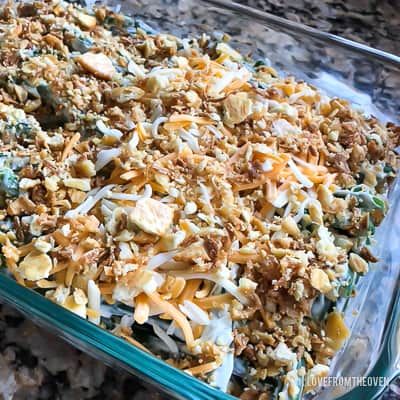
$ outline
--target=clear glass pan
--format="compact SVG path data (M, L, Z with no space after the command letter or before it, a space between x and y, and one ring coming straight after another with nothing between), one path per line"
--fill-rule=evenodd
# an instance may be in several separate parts
M290 74L315 85L330 95L346 98L366 113L374 115L384 121L400 122L400 57L395 56L258 11L223 0L130 0L121 2L123 11L146 22L156 30L169 32L177 36L222 31L231 35L233 45L245 53L251 53L253 58L268 58L273 66L282 74ZM400 298L398 291L400 256L400 182L398 178L389 195L391 210L376 234L376 252L380 257L380 261L358 284L358 296L347 304L341 304L352 333L345 347L333 360L331 371L332 376L380 376L392 379L400 373L400 328L399 324ZM20 310L35 322L48 328L83 350L103 360L109 364L121 367L138 376L172 398L200 400L232 398L128 344L123 340L82 319L30 290L19 285L0 269L0 297ZM375 399L385 388L378 386L350 388L346 387L329 387L310 397L314 399L345 400ZM118 2L107 2L117 7Z

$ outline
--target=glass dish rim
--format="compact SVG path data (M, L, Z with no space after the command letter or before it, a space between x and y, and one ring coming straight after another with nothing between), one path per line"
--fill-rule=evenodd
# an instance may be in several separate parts
M329 33L298 22L292 21L261 10L237 3L232 0L200 0L200 2L209 4L235 12L241 12L247 16L262 22L266 22L271 26L285 29L303 35L309 36L315 39L321 40L346 49L356 53L371 57L394 66L400 68L400 56L345 38L341 36Z
M122 339L78 316L45 298L31 289L21 286L13 279L0 272L0 298L21 311L26 315L32 315L34 319L40 319L45 326L50 327L59 332L64 339L68 340L78 347L83 348L82 342L111 358L121 367L129 372L134 372L145 379L162 386L164 390L180 398L198 400L219 399L223 400L234 399L231 395L222 392L150 355ZM261 23L266 23L270 26L293 33L310 37L321 41L376 60L400 70L400 56L396 55L335 35L256 9L228 0L200 0L201 3L211 5L232 12L238 12ZM387 334L384 339L381 352L368 376L383 376L392 380L399 375L400 371L391 369L395 359L393 352L397 332L399 332L400 292L398 291L388 312L387 329ZM356 400L360 398L376 399L383 391L385 387L378 386L365 388L358 387L336 399L338 400Z

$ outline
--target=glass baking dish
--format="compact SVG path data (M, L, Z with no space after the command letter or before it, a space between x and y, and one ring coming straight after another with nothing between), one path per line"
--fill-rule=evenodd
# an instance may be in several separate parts
M291 74L316 86L332 96L339 96L348 100L368 114L372 114L384 121L400 122L400 57L377 50L243 6L223 0L135 0L120 3L111 1L107 4L144 21L157 31L169 32L178 36L222 31L232 36L232 45L256 59L265 57L282 74ZM392 381L400 372L400 331L398 314L400 310L398 289L399 279L400 248L398 239L400 235L400 183L398 178L389 193L390 211L385 220L377 230L375 252L381 259L357 285L358 296L347 303L340 305L345 314L345 319L352 333L345 346L332 362L330 375L346 377L380 376ZM17 308L35 322L53 331L76 346L113 366L121 367L139 377L170 398L193 399L227 399L231 397L174 368L55 304L29 289L22 287L9 277L2 267L0 275L0 297ZM316 394L305 396L310 399L373 400L384 390L381 379L377 385L365 387L334 386L325 388Z

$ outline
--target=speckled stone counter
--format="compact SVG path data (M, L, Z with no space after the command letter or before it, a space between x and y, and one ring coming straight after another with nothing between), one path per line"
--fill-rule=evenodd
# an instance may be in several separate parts
M326 0L322 1L314 0L299 0L295 1L285 0L238 0L240 3L269 12L293 21L305 24L323 31L329 32L400 56L400 0Z
M23 399L33 400L37 399L62 400L98 399L105 400L141 399L154 400L161 398L153 389L143 387L141 383L124 373L112 369L84 354L65 342L33 324L11 308L0 303L0 400ZM322 30L337 34L356 41L364 43L395 54L400 54L400 0L353 0L347 1L323 0L244 0L243 3L295 21L304 23ZM385 400L400 399L400 387L394 383L384 396Z
M62 340L35 325L12 308L0 303L0 400L34 400L38 399L49 400L156 400L162 398L152 390L147 390L135 379L126 374L107 367L102 363L81 352Z

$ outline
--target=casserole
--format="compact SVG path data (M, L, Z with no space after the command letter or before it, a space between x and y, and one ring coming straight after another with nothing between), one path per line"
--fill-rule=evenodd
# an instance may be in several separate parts
M335 95L339 90L342 97L347 97L351 100L353 104L359 104L362 108L364 112L371 112L384 120L388 115L388 118L392 118L392 115L396 113L396 104L391 101L390 96L389 99L385 90L377 93L371 91L371 95L374 99L374 103L364 94L361 96L357 90L352 90L343 85L340 80L336 80L332 84L332 76L327 77L325 73L317 74L318 68L313 68L313 76L304 75L312 82L316 82L318 86L323 88L327 81L330 87L324 87L329 93ZM209 9L209 14L218 16L219 25L222 25L225 17L226 21L223 25L228 29L224 29L229 32L233 29L230 25L234 19L224 11L218 14L218 9ZM263 48L262 43L263 43L262 39L254 41L262 33L256 27L256 25L251 25L251 29L247 33L252 41L257 44L257 51ZM298 57L286 57L287 53L283 53L286 58L282 60L282 72L294 72L291 70L292 64L298 63ZM362 295L359 299L357 303L351 304L351 307L355 307L357 304L361 304L367 292L367 280L360 282L360 291ZM157 21L157 27L163 30L169 31L168 26L164 26L163 20L158 20L157 11L150 9L149 11L153 17L155 17ZM186 3L182 5L179 2L174 9L179 13L186 12L187 8L185 8L191 5ZM358 319L353 318L353 319L349 321L349 325L354 327L353 332L355 331L356 324L359 323L368 322L368 320ZM201 21L201 29L209 32L212 28L205 25L206 22L201 19L201 14L199 14L195 17ZM307 63L307 61L313 61L314 57L308 58L306 51L300 57L300 63ZM280 44L284 43L282 35L278 40L268 33L266 37L272 36L272 46L274 46L278 43ZM316 47L309 42L307 42L307 51L312 54L316 53ZM365 341L360 340L356 343L355 350L360 349L360 345L369 346ZM358 75L352 75L351 67L343 77L348 79ZM288 46L297 49L299 44L295 40ZM368 300L376 298L380 299L380 305L382 305L382 296L369 296ZM137 13L134 15L142 15L139 5L135 9ZM387 116L379 110L383 109L382 104L384 104L387 112ZM362 354L371 356L371 353L364 348ZM194 13L199 13L201 9L197 8L192 8ZM364 52L374 53L366 49L360 48L361 53ZM328 52L329 58L329 62L332 63L332 54ZM375 326L381 326L381 323L379 323L375 320L373 322ZM385 56L382 54L377 54L376 57L381 59ZM173 28L177 30L180 35L181 33L178 28L177 24ZM189 27L191 31L197 24L193 24ZM184 393L184 397L190 397L190 393ZM277 50L275 49L273 55L267 54L271 59ZM144 13L143 18L147 21L149 20ZM383 267L378 273L385 273ZM370 346L376 349L376 342ZM188 27L184 24L182 27L183 30ZM346 89L345 95L343 95L342 89ZM35 306L39 306L40 302L35 302ZM296 76L303 77L299 72ZM378 338L380 333L378 333L374 338ZM162 374L160 371L160 378L162 381ZM63 315L60 312L58 319ZM278 62L276 64L279 68L280 63ZM358 65L360 65L360 59L358 59ZM350 309L346 306L346 312ZM186 19L180 18L181 22ZM385 256L387 253L387 249L385 249ZM163 373L167 370L165 366ZM207 13L207 23L209 18ZM48 305L49 310L52 305ZM343 368L343 363L341 363L341 368ZM215 396L220 396L220 394L215 394ZM387 102L380 104L381 101ZM341 70L344 68L339 68L337 69ZM385 315L384 311L381 315ZM67 328L65 332L69 332ZM388 283L388 288L391 282ZM376 65L374 70L376 72ZM370 290L369 295L372 294ZM130 352L133 354L133 350ZM153 4L150 8L154 6ZM245 49L241 51L246 51Z

